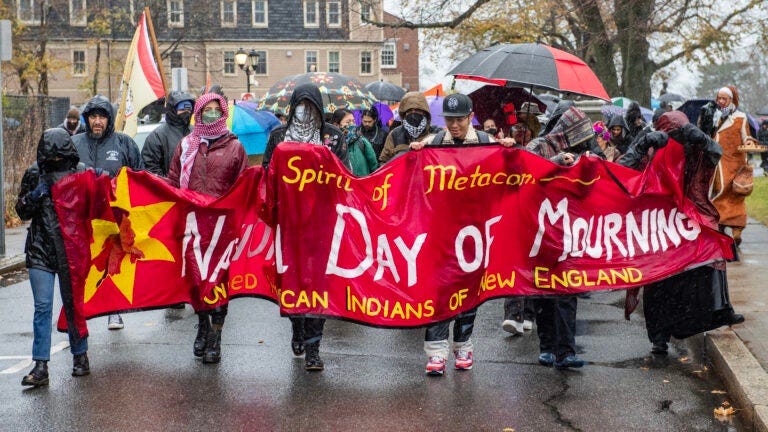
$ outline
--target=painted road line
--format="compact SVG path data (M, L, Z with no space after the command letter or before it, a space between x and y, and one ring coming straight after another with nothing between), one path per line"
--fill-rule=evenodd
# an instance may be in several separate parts
M0 360L15 360L19 359L23 360L13 366L4 370L0 371L0 374L11 374L16 373L28 367L32 364L32 358L29 356L0 356ZM51 356L60 351L69 347L69 344L66 340L55 345L51 350Z

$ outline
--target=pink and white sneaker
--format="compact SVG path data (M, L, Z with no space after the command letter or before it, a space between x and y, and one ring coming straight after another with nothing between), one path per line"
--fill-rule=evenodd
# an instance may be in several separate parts
M441 376L444 374L446 367L446 358L439 356L430 356L425 369L427 375L436 376Z
M455 369L460 370L470 370L473 365L473 352L468 350L460 350L454 351L455 359Z

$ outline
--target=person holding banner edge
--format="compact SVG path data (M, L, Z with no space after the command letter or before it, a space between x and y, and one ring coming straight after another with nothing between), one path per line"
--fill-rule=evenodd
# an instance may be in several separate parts
M433 146L452 145L481 145L495 142L494 138L486 132L475 130L472 125L472 120L474 116L472 100L464 94L456 93L447 96L443 101L443 114L447 128L434 135L428 136L423 140L410 143L409 148L413 150L419 150L428 144ZM449 339L450 321L445 321L428 326L425 332L424 350L427 355L428 359L425 369L426 374L432 376L440 376L444 374L450 349ZM470 370L473 366L473 345L471 337L473 331L477 308L456 315L454 320L452 349L455 359L454 366L456 370ZM516 142L511 138L504 138L501 143L506 146L512 146Z

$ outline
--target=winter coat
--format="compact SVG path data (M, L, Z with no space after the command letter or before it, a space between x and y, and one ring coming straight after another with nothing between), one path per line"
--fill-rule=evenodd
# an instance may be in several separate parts
M622 134L618 137L614 137L612 134L611 142L616 148L620 155L625 154L631 143L628 138L629 134L629 128L626 122L623 117L617 115L610 118L608 122L607 127L610 131L614 126L622 126Z
M72 138L82 163L89 167L100 168L108 172L111 177L115 176L123 166L138 170L142 170L144 166L138 147L131 137L125 134L114 131L115 114L112 104L105 97L98 95L89 101L83 111L83 116L86 120L86 133L76 135ZM106 111L108 119L107 127L101 138L92 138L90 126L88 119L89 114L96 109L100 109Z
M739 170L748 166L747 153L738 151L738 146L742 145L750 135L746 115L740 111L735 111L723 121L717 130L714 138L722 148L722 155L713 179L712 188L712 200L720 215L720 224L733 227L745 227L747 219L745 200L745 195L738 194L733 191L732 182Z
M35 268L49 272L56 273L66 264L66 256L57 253L57 243L64 244L60 233L59 222L51 197L47 195L36 200L32 199L30 193L37 187L39 182L44 182L51 186L66 175L84 170L85 166L79 162L79 157L68 132L56 128L46 130L42 136L38 145L37 160L24 174L15 208L17 213L22 220L31 220L25 245L26 261L27 268ZM56 166L52 166L50 160L55 157L60 157L65 161Z
M629 145L642 134L642 130L646 127L646 123L643 118L640 106L636 102L632 102L626 112L624 117L628 131L625 140ZM641 123L638 125L635 124L638 119Z
M414 138L410 137L402 125L392 129L386 139L381 153L378 160L383 164L400 155L409 149L410 143L424 140L432 132L429 126L431 123L431 117L429 107L423 94L416 92L409 92L402 99L398 109L402 116L408 111L412 109L418 109L426 113L428 127L418 137Z
M206 144L203 140L200 145L199 149L195 156L189 178L188 189L217 197L224 195L232 186L242 171L248 168L248 159L244 147L238 140L236 135L229 133ZM178 188L181 170L180 156L184 145L182 144L177 146L172 157L167 179L170 184Z
M375 171L378 167L378 162L373 148L370 142L365 137L358 135L356 135L348 140L347 146L352 173L357 176L366 176Z
M481 144L485 144L495 142L495 139L487 133L483 131L476 130L470 125L464 139L453 138L445 129L441 130L432 137L427 138L431 145L460 145Z
M153 173L164 177L168 175L172 155L181 140L191 132L191 128L188 120L183 119L176 113L176 105L181 102L186 101L190 101L194 106L194 97L185 92L173 91L169 96L166 105L165 123L163 123L148 135L141 150L141 154L146 170Z
M605 156L595 139L591 121L582 111L574 107L570 107L560 115L556 123L546 136L537 138L528 143L525 148L529 151L544 157L557 164L564 164L563 157L565 153L570 153L577 157L587 151L605 160Z
M383 149L386 138L388 134L380 125L378 119L375 124L370 131L366 131L361 128L360 132L370 143L374 151L377 161Z
M262 165L265 169L268 167L275 148L285 140L285 136L289 126L291 125L295 114L295 107L305 100L310 102L318 111L321 115L324 111L322 97L318 88L312 85L303 85L297 87L291 95L290 108L287 121L285 125L281 125L272 130L269 137L263 157ZM320 137L324 145L330 149L332 153L338 157L342 164L348 167L350 166L347 145L342 132L339 128L327 122L323 122L321 126Z

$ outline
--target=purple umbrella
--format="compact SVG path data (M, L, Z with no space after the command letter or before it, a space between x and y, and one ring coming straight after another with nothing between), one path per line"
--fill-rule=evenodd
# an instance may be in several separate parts
M374 106L379 114L379 119L384 128L388 130L389 121L393 119L394 115L392 110L389 106L382 102L376 102ZM354 110L353 112L355 123L359 126L362 122L362 110Z
M444 96L427 96L426 98L428 103L431 116L431 124L437 126L442 127L446 126L444 117L442 116L443 110L443 104ZM474 126L479 126L480 124L477 117L473 117L473 121L472 122Z

